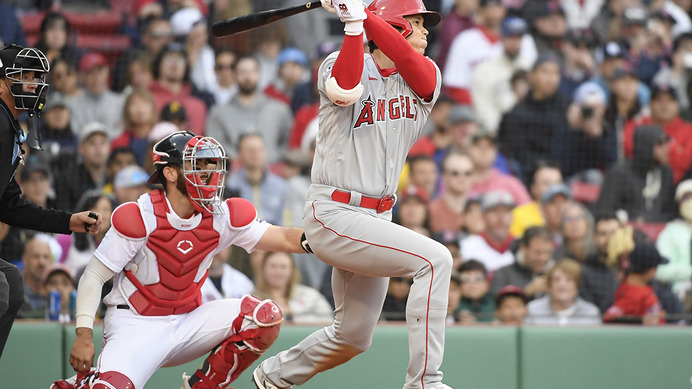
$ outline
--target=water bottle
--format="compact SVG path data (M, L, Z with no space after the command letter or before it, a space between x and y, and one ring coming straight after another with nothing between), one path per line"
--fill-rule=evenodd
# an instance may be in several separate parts
M54 290L49 292L48 299L47 316L49 321L57 321L60 319L61 303L61 292Z

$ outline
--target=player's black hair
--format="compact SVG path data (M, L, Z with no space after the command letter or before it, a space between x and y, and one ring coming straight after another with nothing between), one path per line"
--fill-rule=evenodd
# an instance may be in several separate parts
M378 48L374 41L370 40L368 42L368 48L370 53L372 53ZM397 26L391 25L394 29L400 33L404 30L402 28Z
M529 245L532 240L536 238L540 238L552 241L553 239L552 233L550 231L546 226L533 226L526 229L519 243L525 247Z
M487 277L487 269L485 265L481 262L474 259L470 259L463 262L459 268L459 273L462 274L466 272L475 271L479 271L483 273L483 275Z

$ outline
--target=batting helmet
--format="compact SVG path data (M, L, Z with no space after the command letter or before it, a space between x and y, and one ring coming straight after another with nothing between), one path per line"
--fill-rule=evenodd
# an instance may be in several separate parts
M422 0L374 0L368 7L369 10L390 24L403 29L402 34L406 38L414 31L409 21L404 18L406 16L421 15L424 19L424 26L427 28L437 25L441 20L441 16L436 12L427 10Z
M48 85L45 80L50 68L49 62L43 52L34 48L25 48L15 45L9 45L0 50L0 69L2 72L1 77L5 77L5 82L12 81L12 85L7 85L14 99L15 109L24 110L36 112L40 111L44 106L48 89ZM33 90L30 87L35 86Z
M157 169L147 182L152 183L161 180L163 167L174 165L182 167L187 195L196 210L201 212L205 211L218 214L213 205L219 205L223 198L224 185L227 168L227 159L224 149L214 138L198 136L188 131L181 131L171 134L155 144L152 151L153 166Z

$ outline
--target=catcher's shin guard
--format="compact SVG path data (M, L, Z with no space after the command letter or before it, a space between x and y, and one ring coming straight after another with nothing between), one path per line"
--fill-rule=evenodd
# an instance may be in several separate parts
M203 364L188 381L190 388L195 389L210 389L225 388L268 349L278 336L283 316L278 306L270 300L262 301L251 295L246 295L241 298L240 314L233 322L234 334L216 347L206 359Z

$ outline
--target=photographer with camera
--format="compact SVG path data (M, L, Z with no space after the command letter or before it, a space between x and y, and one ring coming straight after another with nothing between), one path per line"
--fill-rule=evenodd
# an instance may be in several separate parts
M598 170L604 170L617 160L617 138L615 132L607 124L604 119L606 107L606 96L601 87L594 82L585 82L575 92L573 102L569 107L567 113L569 129L555 137L561 140L554 145L554 159L559 162L563 173L567 180L575 174Z

